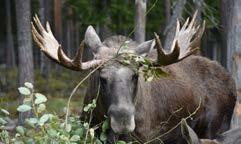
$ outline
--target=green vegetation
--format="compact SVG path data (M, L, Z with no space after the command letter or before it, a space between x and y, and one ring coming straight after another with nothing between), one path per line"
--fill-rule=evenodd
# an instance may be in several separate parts
M63 110L66 106L66 102L69 96L75 85L77 85L80 80L87 74L79 72L74 72L63 69L62 68L60 73L56 73L56 71L54 70L50 72L48 79L42 77L39 71L35 71L35 82L36 80L35 86L36 86L35 90L41 92L41 93L45 93L48 98L47 104L49 111L59 114L63 114ZM7 73L4 69L0 69L0 73L4 76L0 78L0 106L6 109L11 113L14 118L17 116L16 106L18 105L18 98L19 94L16 88L17 86L18 88L17 81L17 70L15 69L12 70ZM81 85L81 87L75 93L74 99L71 103L72 107L71 111L78 112L81 110L82 105L84 96L84 92L86 88L86 84L85 83Z
M107 137L106 132L109 127L109 123L107 119L98 125L90 127L91 119L86 122L80 121L79 115L75 114L68 116L66 120L60 116L50 112L47 105L47 97L40 93L36 92L32 84L27 82L26 82L23 87L18 88L19 93L24 96L24 103L17 107L17 111L21 113L26 112L32 111L34 116L30 118L25 119L25 124L21 126L17 126L15 129L17 133L13 134L4 129L9 120L10 114L6 109L0 108L0 129L2 130L0 133L0 140L6 144L12 143L16 144L35 143L40 144L44 143L55 144L75 144L79 143L98 144L106 143ZM84 107L84 111L90 115L92 115L92 111L96 106L96 101L95 98L92 102ZM100 129L101 134L99 137L96 133L96 129ZM125 141L118 141L117 144L125 144Z

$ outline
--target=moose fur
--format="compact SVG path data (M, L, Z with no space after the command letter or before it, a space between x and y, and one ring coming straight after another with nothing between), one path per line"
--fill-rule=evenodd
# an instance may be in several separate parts
M164 133L176 125L184 117L188 116L198 108L199 104L201 104L193 119L189 124L197 133L200 138L214 138L217 134L228 130L236 99L235 87L233 79L231 77L222 66L215 61L213 61L201 56L191 56L181 61L161 68L167 75L151 82L146 82L143 77L139 75L137 86L135 109L135 129L131 134L139 139L141 142L145 142ZM104 120L104 115L107 115L108 108L110 101L102 96L101 92L93 116L93 120L96 124ZM85 103L87 103L96 96L99 83L99 77L100 71L97 71L91 79L85 100ZM182 143L180 129L177 128L172 132L160 138L166 143ZM124 38L116 37L112 37L103 42L106 46L110 46L108 44L119 46ZM137 46L134 42L129 43L130 47ZM117 67L121 65L117 61L115 65ZM121 67L126 67L122 65Z

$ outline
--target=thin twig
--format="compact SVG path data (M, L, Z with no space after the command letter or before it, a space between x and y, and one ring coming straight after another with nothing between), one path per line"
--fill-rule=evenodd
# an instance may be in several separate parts
M92 116L93 112L93 109L91 109L90 116L88 124L88 128L86 133L85 138L84 144L86 144L89 131L89 128L92 120L93 114ZM99 83L98 88L96 99L96 103L97 102L99 95L100 89L100 85Z
M158 139L159 139L164 136L171 132L175 129L180 125L182 121L179 122L179 123L166 132L159 136L148 141L142 144L148 144ZM193 113L192 113L188 116L184 118L184 120L191 119L192 119L192 118L197 112L200 108L201 106L201 99L200 97L200 101L198 106Z
M74 94L80 85L86 80L88 79L86 78L88 78L98 69L103 65L105 64L103 63L98 66L93 70L85 77L78 83L71 93L71 94L68 100L66 113L65 122L65 126L67 126L68 121L69 109L71 100Z
M156 5L158 1L159 0L156 0L152 5L150 9L145 13L145 16L151 12L151 11ZM122 43L118 49L116 54L116 58L117 57L121 49L126 42L128 40L126 40L123 42ZM136 25L128 35L127 37L129 38L135 31L137 27Z

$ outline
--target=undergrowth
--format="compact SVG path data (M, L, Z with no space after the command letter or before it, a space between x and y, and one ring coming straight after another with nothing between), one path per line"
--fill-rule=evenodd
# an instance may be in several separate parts
M75 114L68 115L68 120L66 123L66 119L60 116L55 113L51 113L48 109L46 104L47 100L48 100L46 96L40 93L36 92L32 84L27 82L23 86L18 88L19 93L24 96L24 102L17 107L17 112L22 113L32 111L34 116L25 119L25 124L17 126L14 130L16 133L12 134L7 128L11 115L6 109L0 108L0 129L2 130L0 133L0 142L7 144L13 143L16 144L34 144L32 143L41 144L89 144L105 144L107 140L106 131L109 127L108 118L100 124L92 127L90 125L91 120L85 121L80 121L79 115ZM96 106L96 98L91 103L86 105L83 110L87 113L91 115L93 110ZM97 128L101 133L99 137L96 133ZM117 144L125 144L126 142L122 141L118 141Z

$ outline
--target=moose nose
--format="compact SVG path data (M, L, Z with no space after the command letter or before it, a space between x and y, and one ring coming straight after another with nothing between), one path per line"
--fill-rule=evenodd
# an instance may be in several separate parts
M109 109L108 113L110 117L110 122L112 130L116 133L126 133L131 132L135 129L134 112L134 107L128 106L122 107L124 106L116 106L112 105Z

